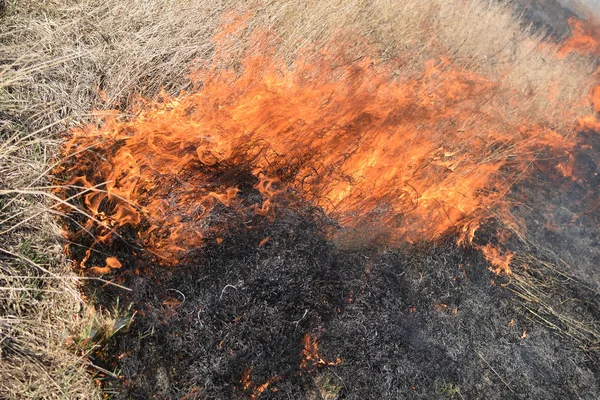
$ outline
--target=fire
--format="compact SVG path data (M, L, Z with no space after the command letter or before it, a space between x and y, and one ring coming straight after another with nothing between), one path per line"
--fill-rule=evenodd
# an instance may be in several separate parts
M309 370L316 367L321 366L333 366L341 364L341 360L338 358L334 361L327 361L322 358L319 354L319 347L317 339L313 337L310 333L306 333L302 338L302 342L303 348L301 354L302 358L300 364L300 370Z
M103 267L93 266L95 267L90 268L89 272L93 274L105 274L109 272L113 269L120 269L122 265L116 257L109 257L107 258L106 259L106 265Z
M459 242L469 242L482 222L493 215L508 215L503 199L538 151L564 154L572 145L567 132L545 125L543 117L533 119L519 113L519 103L527 94L512 92L487 78L455 66L449 58L425 61L421 75L407 77L398 74L397 65L377 59L376 51L365 45L357 45L360 56L349 61L349 52L326 43L298 55L292 64L278 57L269 39L259 35L256 41L259 51L247 55L240 65L223 67L227 52L219 50L212 65L201 67L192 74L196 88L174 97L163 93L158 100L140 99L130 118L115 112L103 116L102 122L73 129L64 154L77 154L67 172L76 176L70 183L86 191L84 201L89 218L83 229L98 227L97 242L108 241L113 233L126 226L134 227L144 248L167 263L174 263L208 239L222 243L223 215L251 213L272 217L281 199L301 198L320 207L343 226L357 232L369 231L378 243L431 240L451 231L459 232Z
M509 276L512 275L512 271L510 267L510 264L514 256L514 255L511 251L507 250L503 252L497 247L488 243L487 245L479 247L479 249L482 253L486 259L491 265L490 270L498 275L505 274Z
M254 400L259 398L266 389L283 378L280 376L275 376L271 378L262 384L258 385L254 385L251 379L251 375L252 367L244 369L240 383L242 384L242 390L250 393L249 398Z
M316 368L326 366L333 366L341 364L341 360L338 358L334 361L328 361L322 358L319 352L319 345L317 339L307 332L302 338L301 343L303 348L300 354L301 358L299 366L300 370L299 374L302 374L302 371L314 371ZM274 384L282 380L284 376L278 375L274 376L261 384L254 384L251 378L252 367L244 369L240 382L241 386L239 389L244 392L249 394L249 398L254 399L258 399L264 391ZM271 391L277 391L273 387Z
M572 16L568 21L571 28L571 35L561 46L559 53L563 56L574 52L586 55L592 55L596 57L600 56L600 41L597 39L600 38L597 21L592 19L584 21Z
M571 53L578 53L587 56L600 57L600 25L595 17L591 17L584 21L572 16L568 21L572 31L570 37L564 41L559 49L559 54L563 57ZM593 108L594 116L592 114L579 118L578 122L581 129L600 130L600 123L596 115L600 112L600 86L596 86L591 89L589 96L589 101Z

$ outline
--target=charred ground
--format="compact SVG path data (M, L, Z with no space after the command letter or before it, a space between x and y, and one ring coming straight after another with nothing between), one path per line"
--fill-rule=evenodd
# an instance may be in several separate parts
M119 107L128 112L132 94L156 96L163 87L172 94L190 86L186 75L192 59L210 57L215 27L224 8L245 2L192 0L183 2L108 0L11 2L2 16L2 71L0 101L3 144L0 148L2 223L0 237L2 279L0 361L0 398L102 398L89 376L100 379L107 398L242 398L255 397L270 398L597 398L598 388L598 219L598 146L577 149L575 166L584 170L588 183L555 173L556 161L535 163L533 178L514 187L513 195L527 226L529 243L513 240L510 248L518 253L512 266L521 278L508 281L493 276L477 250L457 247L451 234L440 241L391 249L364 248L349 250L325 239L337 229L319 210L306 206L280 211L275 219L241 219L221 208L213 223L230 222L227 230L203 248L191 251L185 262L167 268L142 250L133 229L122 229L109 247L95 246L94 256L99 265L115 254L124 263L121 269L101 278L131 287L131 293L80 274L63 257L54 221L55 204L45 191L29 195L29 190L56 182L47 172L58 155L63 124L85 122L88 110ZM349 21L369 32L375 31L391 45L405 37L430 40L402 23L380 24L387 10L395 11L393 2L336 2L337 8L312 7L293 13L295 2L272 2L265 19L278 16L280 32L287 32L290 44L320 35L327 24L346 26ZM504 21L507 13L484 2L467 14L459 6L470 2L432 1L449 12L441 24L429 24L430 14L420 12L423 30L450 25L445 34L466 59L493 56L525 37ZM570 34L566 18L572 15L553 0L515 0L526 19L558 40ZM94 239L86 236L70 246L73 258L79 260ZM582 75L572 62L555 70L570 80ZM89 326L94 308L97 314L112 315L109 326ZM319 343L319 352L300 369L308 343L309 347ZM239 185L251 204L253 180ZM518 77L532 67L527 61L515 65ZM88 301L83 304L75 282L81 282ZM431 2L403 1L416 9ZM582 143L598 136L588 131ZM70 219L72 233L80 229ZM384 12L369 5L380 4Z
M112 252L122 245L120 255L129 257L117 281L133 290L129 292L110 286L90 285L83 290L108 309L120 308L122 327L93 358L95 363L116 372L119 378L105 377L106 390L121 399L170 398L246 398L259 395L263 398L479 398L494 399L519 398L594 399L598 391L598 351L563 333L571 331L542 307L519 298L518 282L494 276L477 250L455 246L452 236L433 244L407 245L400 249L376 249L342 250L325 238L334 227L318 210L307 207L279 211L274 221L260 216L230 224L228 236L195 252L181 265L170 267L156 265L149 259L132 257L133 249L124 242L114 242ZM560 284L548 291L546 301L555 301L567 317L592 321L600 319L597 295L572 277L566 279L532 257L527 272L548 286L559 278ZM310 361L301 369L306 334L319 343L318 357L326 364ZM538 316L558 324L553 327L542 322ZM271 380L264 393L259 387Z
M578 133L578 144L571 153L562 158L555 158L537 161L531 165L532 171L531 177L512 188L512 196L519 203L514 212L526 221L529 236L545 255L551 258L553 262L566 264L568 273L579 277L597 290L600 286L600 278L597 272L597 267L600 262L600 236L597 228L600 224L600 216L598 212L600 197L600 140L597 132L589 130ZM561 165L573 165L567 172L568 177L558 171Z

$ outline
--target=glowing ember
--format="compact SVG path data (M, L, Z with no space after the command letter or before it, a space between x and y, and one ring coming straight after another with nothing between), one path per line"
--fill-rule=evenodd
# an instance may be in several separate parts
M252 368L244 369L240 383L242 384L242 389L247 392L250 392L249 399L258 399L264 391L268 389L268 387L282 379L282 377L278 376L271 378L262 384L258 385L253 385L250 374L251 374Z
M292 65L278 58L265 37L256 40L260 50L244 59L241 65L224 70L222 65L227 55L219 49L213 65L193 72L197 89L173 98L164 93L158 101L140 100L132 119L114 113L105 117L101 126L89 125L72 131L72 137L65 149L65 154L79 153L69 172L78 176L70 182L89 191L83 198L90 217L85 229L99 224L98 242L105 241L118 227L134 226L144 247L168 263L180 260L187 252L202 245L207 237L222 243L223 220L214 211L251 212L271 216L282 198L292 198L290 192L321 207L344 227L371 234L379 243L430 240L450 231L458 231L460 243L469 242L482 221L493 213L508 218L502 199L525 170L537 151L565 153L572 145L565 135L543 125L543 117L526 124L527 116L519 114L519 101L526 94L510 92L485 78L456 67L447 59L426 61L419 77L398 77L397 66L368 55L377 53L366 46L351 50L362 55L349 62L347 53L327 44L318 47L325 50L301 53ZM245 200L252 191L261 197L252 203Z
M242 386L242 388L245 390L249 389L251 387L252 383L250 376L251 368L247 368L243 371L241 380Z
M300 364L300 370L309 370L316 367L321 366L333 366L341 364L341 360L338 358L334 361L327 361L322 358L319 354L319 348L318 344L317 339L313 337L310 333L307 333L303 336L302 341L303 349L301 353L302 358Z

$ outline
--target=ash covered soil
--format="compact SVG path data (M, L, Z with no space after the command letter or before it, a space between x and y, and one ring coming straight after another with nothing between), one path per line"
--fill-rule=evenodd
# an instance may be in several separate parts
M95 292L106 306L114 305L118 296L126 321L131 310L137 311L133 323L114 337L95 362L110 370L119 367L121 379L107 379L105 385L118 399L235 398L324 398L363 399L367 398L596 399L600 393L598 353L582 349L578 342L541 323L525 310L507 280L494 276L477 251L456 246L451 236L441 242L390 250L340 250L324 238L318 211L308 210L281 213L275 222L255 220L252 229L241 228L218 244L210 245L176 268L154 267L148 262L138 275L132 267L123 273L123 283L134 290L129 294L108 286ZM573 307L588 306L570 313L600 319L598 301L576 283L562 289L577 298ZM319 346L311 360L305 354L307 334ZM266 237L271 238L260 248L259 244ZM263 392L259 387L271 381Z
M137 313L131 326L116 336L96 361L113 370L117 355L122 354L118 363L122 379L105 382L117 390L116 398L240 398L250 397L261 384L276 379L262 394L262 398L348 398L452 398L596 398L598 373L596 359L578 349L576 344L524 317L509 290L487 270L487 265L475 251L457 247L450 241L389 251L341 251L325 239L312 213L287 212L275 221L255 221L256 228L233 234L220 243L199 251L188 264L172 268L146 266L138 276L132 268L124 272L124 284L133 289L130 295L109 287L95 292L107 307L114 304L118 295L126 320L130 303ZM306 334L319 343L318 360L308 360L302 368ZM244 385L244 371L249 371L251 385ZM272 238L260 248L259 244L265 237Z

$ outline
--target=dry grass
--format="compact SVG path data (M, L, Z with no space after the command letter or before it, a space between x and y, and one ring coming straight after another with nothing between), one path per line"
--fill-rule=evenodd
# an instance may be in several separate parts
M265 19L273 24L278 34L283 38L282 49L285 54L294 54L298 48L327 37L333 31L358 32L381 50L384 58L394 59L398 64L398 74L403 77L420 76L424 61L442 58L451 59L454 65L467 71L483 75L503 88L527 95L528 101L520 104L514 111L530 117L528 122L551 121L560 129L572 122L573 113L567 117L565 112L586 113L589 106L580 103L586 96L591 83L590 76L594 68L588 59L575 57L562 59L556 57L554 46L544 41L544 35L524 28L509 7L493 1L478 0L456 1L410 1L396 2L385 0L352 0L348 1L306 1L300 6L280 3L257 20ZM339 45L350 47L355 39L354 35L344 35L346 42Z
M585 97L593 64L585 59L558 59L551 44L543 44L542 37L523 29L508 7L484 0L446 1L335 0L298 2L288 1L265 1L260 8L250 7L254 2L203 0L172 1L160 0L94 1L69 1L49 0L40 7L37 1L21 3L5 21L2 36L4 42L12 45L4 52L22 68L53 63L63 57L67 61L31 74L25 84L27 97L18 97L22 102L33 96L45 106L38 113L49 121L85 114L92 108L118 107L126 109L134 93L153 96L163 87L174 94L188 87L187 75L193 59L210 59L214 48L210 39L221 24L229 22L221 12L234 8L241 13L254 10L248 22L249 27L269 24L282 40L279 51L291 58L299 48L331 36L331 32L354 32L380 47L384 58L398 59L399 75L418 75L422 70L424 61L442 57L451 58L458 67L481 74L512 89L531 95L531 101L523 105L531 115L561 119L555 106L560 103L571 105ZM357 36L345 35L336 38L341 46L351 45ZM111 104L106 105L98 98L98 89L104 91ZM28 49L25 57L18 50Z
M509 288L521 303L524 310L529 317L557 333L577 343L580 348L591 355L598 354L600 350L600 327L599 322L577 312L577 307L567 308L579 302L594 304L593 298L599 294L593 287L589 287L563 272L569 270L568 266L557 266L537 258L531 253L517 254L513 264L516 268L516 272Z
M65 347L65 339L78 332L83 316L79 313L83 304L78 291L75 278L69 269L57 239L58 232L44 185L48 184L47 170L58 143L49 136L49 129L26 131L26 122L20 121L16 114L23 106L9 100L8 83L24 77L3 70L1 85L0 154L0 241L0 398L53 398L86 399L93 398L94 388L81 359Z
M85 322L76 282L64 259L53 218L54 200L48 196L49 168L56 159L59 133L72 124L86 120L90 110L118 107L126 111L135 93L154 97L163 87L174 94L188 87L187 72L195 59L210 59L214 48L210 40L223 19L222 12L234 6L242 12L251 9L250 2L206 0L39 0L11 3L0 28L1 51L0 84L0 329L0 398L93 398L98 396L81 360L63 347L68 335L79 335ZM279 51L290 57L300 48L329 36L331 31L357 32L379 48L385 58L398 61L398 75L418 76L425 60L450 57L459 68L482 74L505 88L528 95L529 100L513 112L563 127L578 115L587 112L587 105L578 103L589 89L592 63L584 58L557 59L550 44L542 44L542 38L523 30L508 8L482 0L391 1L387 0L299 1L264 1L248 22L251 27L267 23L282 38ZM101 100L99 89L105 93L108 103ZM244 40L235 43L244 49ZM356 36L346 35L349 42Z

